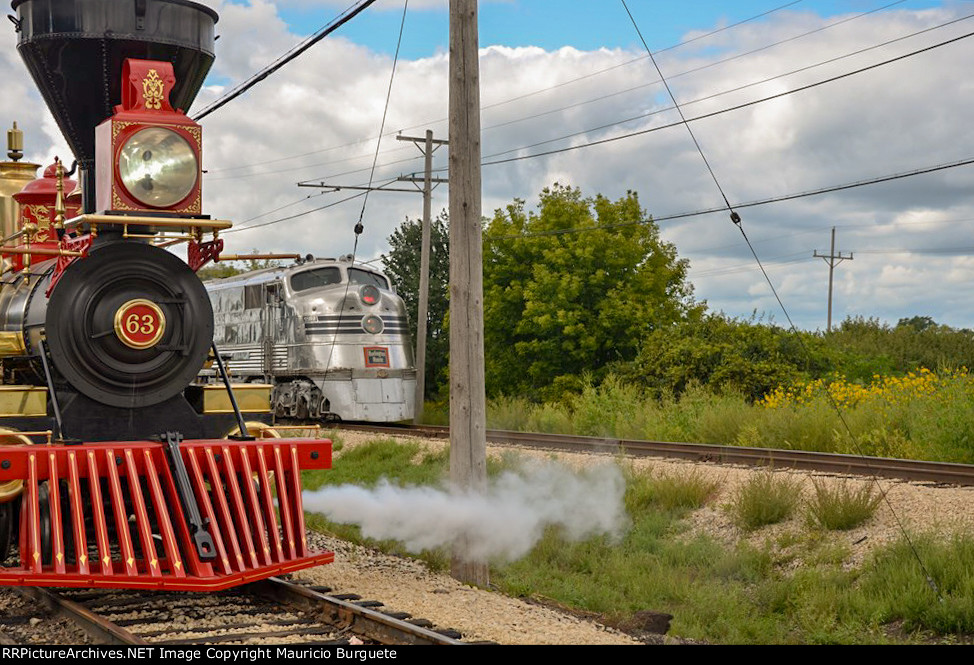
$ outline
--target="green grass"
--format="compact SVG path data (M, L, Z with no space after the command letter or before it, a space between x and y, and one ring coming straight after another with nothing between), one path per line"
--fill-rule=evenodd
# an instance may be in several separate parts
M777 523L790 518L795 511L800 499L800 481L766 471L754 474L739 487L727 509L736 525L743 530L751 531L766 525Z
M804 450L964 463L974 463L974 421L969 416L974 403L972 382L963 377L943 382L936 392L893 403L876 397L854 407L844 407L841 419L827 399L820 394L801 406L789 405L768 409L732 391L716 392L693 382L677 397L643 391L610 375L599 385L585 383L578 395L568 394L559 401L539 403L525 397L499 397L487 403L487 425L491 428L622 438L705 443ZM425 423L448 424L448 403L426 403Z
M720 485L692 470L678 473L641 472L623 465L627 485L624 499L632 524L621 540L601 537L568 543L557 528L549 528L529 554L517 562L491 566L491 583L509 595L549 598L569 607L602 614L607 622L624 622L639 610L654 610L674 614L670 635L716 643L775 644L892 643L966 640L974 630L974 537L967 535L948 540L914 536L913 546L902 541L878 550L874 557L855 570L847 568L849 550L833 533L818 528L791 530L763 543L729 545L688 532L686 519L693 510L710 502ZM380 440L342 452L331 471L310 475L306 487L351 482L369 487L383 477L402 484L439 484L446 475L447 453L422 455L419 445ZM332 524L309 514L309 526L400 555L406 554L396 542L363 540L356 528ZM437 571L449 568L448 551L426 551L419 557ZM491 474L516 467L519 461L514 455L491 462ZM928 585L926 572L936 581L943 603ZM858 496L861 492L850 486L846 495ZM767 486L781 488L780 480L769 481ZM914 547L927 572L918 565ZM755 489L766 481L753 481Z
M861 611L868 611L884 623L902 622L904 631L928 631L941 635L957 635L971 643L974 633L974 535L960 534L944 540L927 535L915 537L910 541L903 539L878 553L872 566L865 569L860 581L862 597L850 605ZM935 583L939 596L932 591L930 581Z
M684 471L661 473L636 472L630 465L626 470L627 489L625 497L627 510L632 513L647 509L658 508L670 511L677 511L702 507L715 495L720 486L720 482L707 478L698 468L690 467Z
M844 481L825 483L813 479L814 494L807 504L806 520L813 526L830 530L849 530L862 524L873 516L882 500L882 496L874 490L874 486Z

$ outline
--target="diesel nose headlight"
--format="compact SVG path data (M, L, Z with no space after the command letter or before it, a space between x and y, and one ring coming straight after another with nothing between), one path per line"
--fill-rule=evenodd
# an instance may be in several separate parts
M365 331L372 334L378 334L382 332L384 327L382 320L378 316L370 315L364 318L362 322L362 326Z
M198 178L199 168L194 150L184 138L175 132L161 127L152 127L139 131L126 141L119 153L119 175L125 188L131 196L143 204L151 207L164 208L177 204L188 196L195 186Z

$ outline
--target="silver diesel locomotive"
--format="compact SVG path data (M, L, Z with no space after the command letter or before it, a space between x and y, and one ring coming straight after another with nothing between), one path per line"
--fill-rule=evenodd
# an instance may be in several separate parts
M364 265L352 263L351 257L316 260L309 256L307 260L285 267L268 268L205 283L214 309L214 339L223 356L229 357L230 373L237 380L273 383L272 404L277 416L308 419L394 422L413 418L416 372L404 301L397 296L386 275Z

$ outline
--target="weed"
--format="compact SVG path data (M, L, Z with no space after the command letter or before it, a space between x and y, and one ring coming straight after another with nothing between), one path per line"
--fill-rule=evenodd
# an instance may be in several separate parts
M777 523L789 519L797 507L800 497L800 489L801 483L797 480L767 471L754 474L743 484L739 487L727 509L736 525L743 530L751 531L766 525Z
M814 495L808 504L806 518L810 525L830 530L846 530L854 528L872 517L882 500L882 496L875 492L872 485L853 484L845 480L826 484L813 479Z
M877 553L873 566L866 568L861 583L861 597L855 599L858 610L871 612L883 623L903 622L903 628L907 631L931 630L940 634L974 634L974 537L970 534L958 534L945 541L928 535L913 536L912 542L904 538ZM936 591L932 588L931 581L936 585ZM922 569L917 559L923 562Z
M701 507L714 497L720 485L719 481L707 477L699 470L693 467L687 470L656 475L650 472L636 472L630 466L626 472L627 486L625 498L627 510L631 513L653 507L671 511L679 511L687 509L695 509Z

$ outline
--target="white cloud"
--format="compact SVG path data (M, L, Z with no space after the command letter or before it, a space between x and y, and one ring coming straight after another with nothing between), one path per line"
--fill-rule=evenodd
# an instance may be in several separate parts
M694 123L692 127L731 202L743 202L818 188L974 156L974 139L967 130L974 89L967 74L974 40L966 40L858 76ZM355 185L367 182L393 60L335 34L242 97L205 119L205 212L239 223L281 207L245 225L269 221L339 200L346 192L297 201L318 191L294 186L306 178ZM837 249L860 252L879 249L972 247L974 167L965 167L853 190L741 210L745 227L799 326L825 327L827 268L811 251L827 251L830 227L838 226ZM483 154L492 160L564 147L674 122L672 110L601 130L593 128L670 105L643 51L516 48L486 44L481 54ZM520 196L533 206L541 188L556 181L615 198L636 189L645 207L657 217L721 205L723 201L683 126L589 148L483 168L485 215ZM767 20L741 26L661 55L660 63L677 97L684 102L767 78L945 22L966 8L960 4L937 10L881 12L693 73L678 74L824 26L826 21L809 12L778 12ZM849 313L895 319L922 313L951 325L974 326L974 306L958 295L970 284L971 260L963 255L860 254L837 269L834 319ZM697 296L729 314L748 315L756 307L784 320L736 227L721 213L661 224L663 236L693 263ZM197 110L298 42L281 19L277 8L302 2L205 2L221 12L215 82L201 92ZM286 250L335 255L351 251L362 198L292 220L225 236L233 251ZM385 131L420 135L429 127L446 139L447 57L441 55L398 63ZM689 117L791 89L970 31L970 20L824 66L685 107ZM67 149L49 136L54 125L35 109L40 102L15 52L12 33L0 32L0 70L8 92L0 100L0 118L19 119L27 131L28 156L48 158ZM420 195L374 192L369 199L358 254L369 259L384 251L387 236L407 216L421 215ZM375 182L385 182L423 166L414 146L383 137ZM435 190L434 211L447 207L447 188ZM436 167L446 166L446 149L436 152ZM707 276L708 269L744 266ZM378 3L391 10L400 3Z

